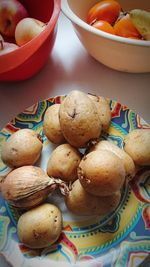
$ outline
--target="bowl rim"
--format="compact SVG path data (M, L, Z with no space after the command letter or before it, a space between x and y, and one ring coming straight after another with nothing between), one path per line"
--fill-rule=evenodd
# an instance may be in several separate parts
M135 45L140 47L141 46L145 47L150 48L150 41L145 40L141 40L133 39L128 38L115 35L99 30L93 27L78 17L72 10L69 6L68 1L69 0L61 0L61 10L66 17L73 23L74 23L79 26L85 30L103 38L108 39L112 41L115 41L129 45Z
M60 13L61 7L61 0L53 0L54 5L52 13L50 18L44 30L37 36L33 39L22 46L18 47L17 49L10 52L6 54L2 55L0 55L0 75L10 71L13 69L17 68L20 65L27 60L38 50L42 43L46 42L45 41L48 37L50 32L52 31L56 24ZM15 55L17 59L14 63L13 59ZM42 34L43 36L42 42L41 43L41 38ZM23 51L27 51L28 49L28 52L23 53ZM13 60L13 64L9 63ZM33 49L34 46L34 51ZM31 48L32 46L32 50ZM20 54L21 52L21 56Z

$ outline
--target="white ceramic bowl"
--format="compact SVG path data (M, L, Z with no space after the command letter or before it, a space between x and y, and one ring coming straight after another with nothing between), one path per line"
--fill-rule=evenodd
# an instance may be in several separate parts
M109 67L120 71L138 73L146 72L150 72L150 41L145 41L126 38L117 36L98 30L91 26L86 23L86 19L89 8L100 0L61 0L61 6L62 12L70 19L74 27L76 33L82 44L93 57L100 62ZM136 8L144 9L150 12L150 1L146 0L120 0L119 2L124 10L130 10Z

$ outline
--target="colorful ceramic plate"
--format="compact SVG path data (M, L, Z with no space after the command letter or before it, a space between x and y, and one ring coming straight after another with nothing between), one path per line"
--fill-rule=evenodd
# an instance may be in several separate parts
M147 257L150 252L150 236L149 232L150 228L150 167L144 167L139 170L134 179L130 182L126 186L122 194L122 199L120 205L114 213L102 218L98 217L85 217L75 216L68 212L61 196L56 192L49 197L49 201L56 204L61 208L63 215L63 230L59 240L54 245L42 250L33 250L29 249L19 242L16 231L16 226L19 215L19 212L13 208L0 196L0 250L2 255L15 267L45 267L49 266L76 267L104 267L108 266L123 267L133 267L137 266ZM65 96L58 96L35 104L14 118L0 133L0 144L12 134L20 128L29 128L41 134L44 140L44 146L41 158L37 164L46 169L47 160L54 146L45 137L43 131L43 118L47 108L55 103L60 103ZM110 106L112 113L112 120L108 135L103 137L106 139L110 139L120 147L123 147L123 137L130 131L137 128L149 128L149 126L142 118L127 107L120 104L115 101L110 100ZM0 160L0 175L3 176L10 170Z

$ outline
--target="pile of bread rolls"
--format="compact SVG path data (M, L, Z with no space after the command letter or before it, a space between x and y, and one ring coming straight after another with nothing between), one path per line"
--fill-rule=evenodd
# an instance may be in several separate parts
M41 154L43 145L39 137L32 130L24 129L18 131L12 135L2 147L1 157L5 164L13 168L17 168L18 178L14 170L2 181L1 188L3 197L13 205L19 208L31 209L20 217L18 224L18 231L19 239L29 247L46 247L48 244L48 239L44 242L36 227L38 220L40 221L39 211L46 201L46 196L57 187L56 184L61 184L61 181L70 188L64 195L64 200L67 208L73 213L77 215L90 215L103 216L116 209L120 203L121 197L121 192L126 180L134 177L137 166L150 165L150 129L135 129L125 136L124 143L124 148L120 148L109 140L103 140L102 135L103 132L108 133L111 122L111 112L108 101L104 97L91 95L77 90L72 90L64 99L60 104L54 104L48 107L44 115L43 128L44 133L48 140L57 145L49 156L46 172L35 169L40 167L33 166ZM61 216L61 212L56 206L43 206L43 211L46 210L44 216L46 222L49 215L53 223L57 223L57 232L54 237L53 229L49 234L49 240L53 243L57 240L61 232L61 227L62 221ZM26 233L27 225L30 230L29 235L33 238L26 238L23 233ZM32 224L30 227L26 220L29 222L28 215ZM32 217L35 212L35 226ZM22 177L29 180L22 182ZM22 206L23 203L26 203L26 207ZM11 189L10 180L13 185ZM26 191L24 185L24 184L26 184ZM57 215L53 212L56 211Z
M65 198L65 203L70 211L78 215L104 215L114 210L119 204L121 196L121 191L126 179L130 179L135 175L136 169L136 165L145 165L150 164L150 129L143 129L135 130L128 134L125 139L125 146L123 150L110 141L105 140L101 140L101 134L108 131L111 123L111 113L108 101L103 97L88 94L75 90L68 94L61 104L56 104L48 108L45 114L44 121L44 130L45 134L50 141L58 144L57 148L51 153L48 163L47 170L48 176L58 177L67 182L72 182L72 189ZM142 158L141 161L136 159L137 153ZM84 155L80 154L81 148L85 149ZM143 138L143 145L139 144ZM140 138L134 138L137 134Z

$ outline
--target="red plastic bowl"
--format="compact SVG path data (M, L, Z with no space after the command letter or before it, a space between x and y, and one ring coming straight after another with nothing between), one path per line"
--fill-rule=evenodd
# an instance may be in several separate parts
M46 62L53 47L55 41L57 30L57 23L60 11L60 0L43 0L45 1L37 0L19 0L28 10L29 16L40 20L47 23L45 30L32 40L26 44L16 50L4 55L0 55L0 81L15 81L24 80L29 78L35 74L43 67Z

